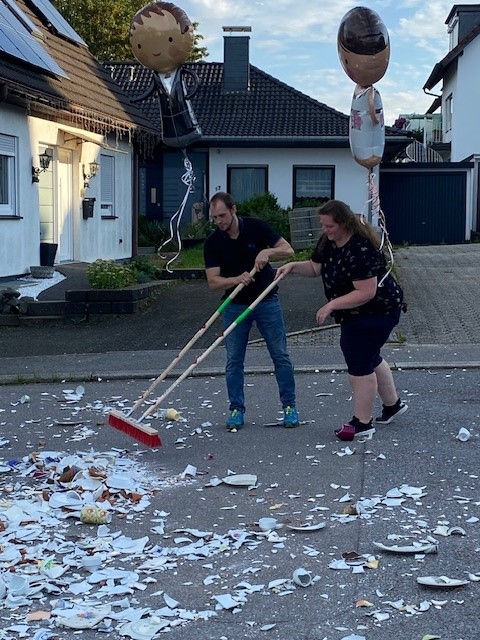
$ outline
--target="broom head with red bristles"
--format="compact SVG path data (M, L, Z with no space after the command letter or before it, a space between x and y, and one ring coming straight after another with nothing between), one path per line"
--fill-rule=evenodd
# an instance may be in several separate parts
M108 424L149 447L156 447L163 446L157 430L146 425L143 425L127 417L121 412L113 410L109 412L108 419Z

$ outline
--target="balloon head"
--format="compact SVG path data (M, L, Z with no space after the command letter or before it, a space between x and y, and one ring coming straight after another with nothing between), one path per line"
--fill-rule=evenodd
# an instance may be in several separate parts
M194 40L193 25L184 11L172 3L168 2L152 2L138 11L132 20L129 37L129 41L134 56L142 65L159 73L167 74L175 70L188 60L193 48Z
M340 61L344 70L351 80L363 87L368 87L382 78L386 72L388 66L390 54L390 43L388 30L378 14L374 11L365 7L355 7L346 13L342 19L339 27L337 39L337 48Z

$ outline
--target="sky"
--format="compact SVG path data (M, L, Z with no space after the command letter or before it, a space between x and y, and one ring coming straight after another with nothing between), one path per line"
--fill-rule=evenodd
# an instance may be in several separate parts
M425 113L435 98L423 93L423 87L433 68L448 52L449 38L445 21L454 3L446 0L388 0L355 3L347 0L206 0L178 0L175 4L184 10L192 22L199 22L198 32L204 36L202 43L208 50L207 62L223 62L223 26L250 26L250 63L296 89L345 114L349 114L354 85L342 69L337 52L337 33L342 17L351 9L357 6L368 7L378 13L388 30L390 38L390 61L385 75L375 86L381 94L386 125L392 125L399 114ZM438 94L442 88L440 83L433 91ZM460 4L477 4L466 0Z

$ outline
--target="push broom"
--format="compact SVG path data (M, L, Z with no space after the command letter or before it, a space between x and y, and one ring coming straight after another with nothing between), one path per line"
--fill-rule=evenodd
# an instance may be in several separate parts
M109 425L123 432L146 445L152 447L161 446L161 440L156 429L141 424L141 422L148 414L144 413L138 421L130 418L131 414L135 412L180 361L183 357L216 320L230 303L245 286L241 282L221 304L160 375L154 380L150 386L135 403L131 409L126 413L113 410L109 412L108 421ZM253 277L257 270L255 266L250 272L249 276Z
M141 421L148 416L153 413L179 384L192 373L195 368L221 343L254 309L268 294L277 284L279 280L283 279L284 275L280 275L277 279L273 281L221 334L204 353L199 356L170 386L142 415L136 423L137 427Z

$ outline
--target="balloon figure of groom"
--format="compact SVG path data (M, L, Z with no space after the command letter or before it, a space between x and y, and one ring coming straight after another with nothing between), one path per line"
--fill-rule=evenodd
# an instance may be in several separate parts
M201 131L190 103L199 86L198 76L192 71L181 66L187 61L192 50L194 42L193 25L184 11L172 3L159 1L146 5L135 14L131 25L129 39L133 54L140 63L154 72L152 84L144 94L134 99L137 103L154 94L159 99L163 128L163 141L168 146L184 148L201 138Z

